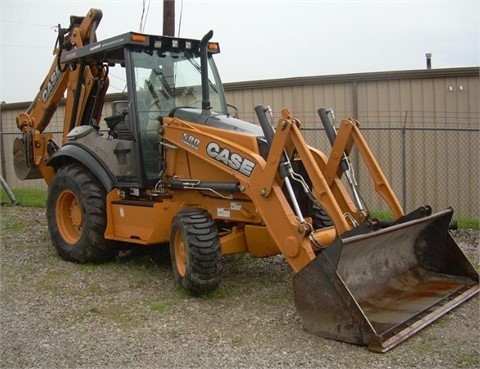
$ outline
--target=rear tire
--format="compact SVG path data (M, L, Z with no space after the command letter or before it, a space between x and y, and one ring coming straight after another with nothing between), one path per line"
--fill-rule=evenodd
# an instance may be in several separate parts
M83 166L79 164L70 164L60 168L54 177L49 189L46 212L49 232L54 246L58 254L66 260L81 263L86 263L90 262L97 263L108 261L115 256L115 247L113 241L105 240L104 235L106 224L106 192L104 188L95 176Z
M312 206L312 215L313 225L314 229L328 228L333 226L334 224L332 220L328 214L324 209L324 208L319 205L314 203Z
M187 209L179 212L172 222L170 242L170 252L174 275L177 282L190 293L194 295L198 295L216 289L220 283L223 266L221 260L221 247L216 226L209 213L202 209Z

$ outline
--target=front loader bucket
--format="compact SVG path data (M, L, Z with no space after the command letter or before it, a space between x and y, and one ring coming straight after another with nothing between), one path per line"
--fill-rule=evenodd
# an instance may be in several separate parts
M294 276L294 296L296 308L307 331L323 337L361 345L367 345L370 350L380 352L387 351L474 295L479 291L479 275L447 231L453 211L448 209L439 213L369 233L347 238L338 238L311 262Z

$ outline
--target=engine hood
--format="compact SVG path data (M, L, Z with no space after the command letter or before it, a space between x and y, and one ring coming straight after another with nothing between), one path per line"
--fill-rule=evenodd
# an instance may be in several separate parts
M174 111L173 116L180 119L221 129L238 132L240 133L253 135L259 138L264 137L263 131L260 126L252 123L228 116L224 114L207 111L195 108L178 108Z

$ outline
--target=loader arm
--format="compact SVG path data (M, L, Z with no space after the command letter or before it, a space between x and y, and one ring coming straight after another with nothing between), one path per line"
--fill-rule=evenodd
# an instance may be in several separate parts
M478 293L478 274L449 235L447 229L452 209L431 215L429 208L404 215L398 201L358 128L358 122L349 119L342 121L329 158L307 145L300 132L300 124L285 108L275 130L269 140L269 151L266 157L219 132L175 118L163 118L163 138L169 150L184 150L198 158L208 167L215 167L227 173L237 181L239 190L251 200L271 238L294 271L294 294L295 306L307 331L324 337L368 346L373 351L384 352L394 347L450 310ZM369 170L377 192L391 208L396 220L393 225L382 228L382 222L364 217L364 209L356 209L340 181L340 153L348 154L355 143ZM334 227L313 229L313 221L300 218L282 188L287 178L281 174L286 157L295 152L296 157L303 165L311 182L313 195L332 219ZM195 145L191 145L185 137L194 139Z
M358 218L351 200L336 176L339 169L339 161L335 152L344 150L342 142L346 142L350 147L352 141L360 143L360 150L366 161L383 196L392 207L395 215L401 216L403 213L386 179L353 121L345 121L339 132L338 142L332 155L323 163L321 171L319 164L320 160L312 148L308 146L300 131L300 122L291 116L287 109L283 109L281 118L275 131L268 155L266 159L238 144L228 140L219 135L213 135L202 130L201 126L172 118L164 118L164 138L168 143L182 148L212 165L227 172L238 180L243 191L253 202L272 238L295 272L299 271L315 258L315 252L320 248L328 247L336 238L353 229L355 225L346 219ZM315 197L332 219L335 228L313 230L312 224L302 222L293 209L282 190L283 181L278 174L284 152L292 153L294 150L304 166L312 183L312 190ZM242 159L242 164L250 163L238 171L227 164L233 154ZM183 143L185 136L194 137L200 142L200 146L191 147ZM363 231L371 231L368 226ZM222 160L215 158L216 153Z
M351 119L343 119L340 124L340 127L332 150L332 154L329 158L325 172L325 176L329 184L331 184L339 172L340 162L342 158L339 153L345 152L349 155L352 144L355 144L371 175L374 185L375 190L384 200L390 208L396 220L405 214L390 185L387 180L373 154L368 146L359 129L359 125L358 121Z
M37 95L27 110L17 116L17 126L23 135L22 139L15 142L14 153L16 175L21 179L44 178L48 185L53 175L53 168L46 166L47 159L58 148L52 141L52 135L44 132L51 120L66 90L67 92L62 137L62 146L65 142L67 133L77 125L91 124L100 120L101 109L108 86L107 71L104 66L88 65L88 61L66 64L61 62L62 52L82 47L96 41L96 29L102 18L102 12L97 9L90 9L85 17L70 16L70 25L68 29L58 29L59 34L54 51L55 56L47 76L43 82Z
M273 181L268 196L263 192L262 183L267 172L274 176L276 171L271 169L278 167L278 161L264 159L258 154L220 136L204 132L201 125L188 123L174 118L164 118L164 133L163 137L168 144L180 147L192 154L201 158L207 165L216 167L228 173L238 181L243 193L251 199L274 241L290 264L294 271L298 271L315 258L314 250L311 246L308 236L310 229L301 223L292 210L282 191L280 182ZM229 162L225 155L235 155L235 158L241 158L241 164L238 169L228 165ZM197 138L199 145L194 147L182 143L184 135Z

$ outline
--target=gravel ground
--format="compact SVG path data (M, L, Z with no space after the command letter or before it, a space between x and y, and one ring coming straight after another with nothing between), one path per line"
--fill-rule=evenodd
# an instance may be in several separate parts
M63 261L57 256L50 243L43 209L1 207L1 283L0 322L0 368L306 368L479 368L480 362L479 296L473 298L386 354L371 353L363 347L325 339L305 333L294 308L291 283L292 275L290 268L280 256L266 259L256 259L240 255L225 258L225 274L220 290L201 298L189 297L174 285L172 271L168 261L156 254L134 253L126 255L113 262L100 265L79 265ZM479 265L479 231L458 230L451 233L477 269Z

